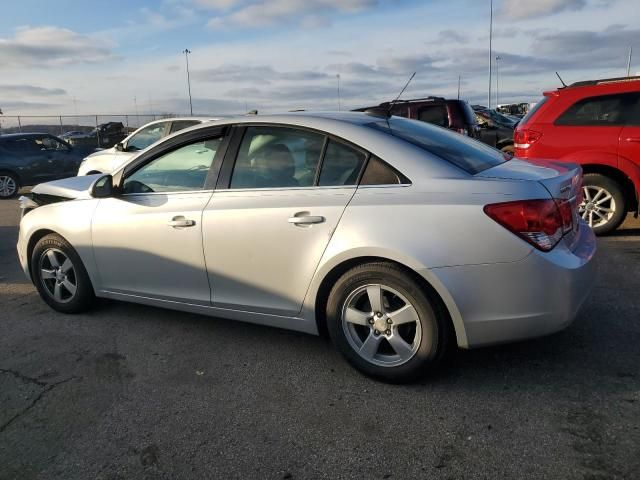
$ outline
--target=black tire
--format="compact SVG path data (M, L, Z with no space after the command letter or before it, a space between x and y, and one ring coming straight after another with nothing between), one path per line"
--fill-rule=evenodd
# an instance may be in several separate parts
M420 286L412 276L393 263L375 262L357 266L343 274L335 284L329 295L326 311L329 335L339 351L356 369L369 376L391 383L401 383L413 381L425 375L434 369L446 354L451 333L446 317L439 306ZM362 287L370 284L379 284L397 291L416 309L421 329L421 337L419 342L413 339L413 344L417 349L411 358L399 365L387 366L378 365L363 358L356 350L348 336L349 327L343 327L342 313L347 301ZM374 325L358 326L363 336L367 338L374 333ZM387 339L381 336L383 343Z
M42 299L53 309L63 313L72 314L83 312L91 308L95 302L95 296L91 282L81 259L73 247L63 238L56 234L48 234L40 239L36 244L31 255L31 275L34 283ZM75 281L76 291L71 295L66 287L62 289L65 301L57 301L51 292L58 280L50 278L44 280L43 275L42 262L48 262L48 268L53 265L48 258L48 251L53 251L59 264L64 257L69 259L72 265L73 277L69 274L70 281Z
M615 205L613 214L606 223L599 225L593 226L594 233L597 235L604 235L618 228L625 218L627 211L626 199L621 185L616 181L609 177L595 173L589 173L584 175L583 182L583 187L593 187L602 188L611 195ZM587 205L586 197L583 202L583 206ZM582 214L582 206L581 211Z
M0 171L0 199L8 199L13 198L18 195L18 193L21 187L18 177L14 173L10 172L4 172ZM12 192L11 190L7 191L4 187L7 180L11 182L14 186Z

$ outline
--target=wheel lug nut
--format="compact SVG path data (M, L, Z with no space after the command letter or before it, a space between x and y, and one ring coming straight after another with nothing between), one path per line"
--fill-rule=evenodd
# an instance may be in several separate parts
M377 329L375 330L374 331L374 335L378 336L380 333Z
M375 322L373 318L370 318L368 321L369 324L373 325Z
M386 335L391 335L391 330L389 329L388 328L385 332Z
M378 317L382 317L382 313L381 312L377 312L376 315Z
M387 318L387 324L391 325L393 323L391 318Z

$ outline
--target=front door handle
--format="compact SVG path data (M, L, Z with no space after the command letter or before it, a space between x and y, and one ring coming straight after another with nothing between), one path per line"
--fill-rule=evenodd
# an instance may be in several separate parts
M168 222L168 225L174 228L178 228L195 226L196 222L193 220L187 219L183 216L175 216L172 220Z
M640 143L640 137L629 137L625 139L628 142L636 143Z
M288 219L288 222L297 225L309 225L321 223L325 221L325 217L321 216L312 216L307 213L309 212L299 212L292 217Z

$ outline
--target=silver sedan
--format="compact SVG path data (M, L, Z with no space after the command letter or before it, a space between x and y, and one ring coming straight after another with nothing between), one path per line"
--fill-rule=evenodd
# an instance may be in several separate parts
M365 113L302 113L229 119L197 126L174 134L138 155L111 175L78 177L38 185L22 202L23 213L18 244L20 262L45 302L58 311L75 314L94 305L94 297L110 298L318 334L326 331L347 360L364 373L388 381L408 381L434 368L451 346L469 348L545 335L563 329L573 320L594 282L595 235L577 215L581 183L580 166L550 162L523 162L461 135L433 126L376 111Z

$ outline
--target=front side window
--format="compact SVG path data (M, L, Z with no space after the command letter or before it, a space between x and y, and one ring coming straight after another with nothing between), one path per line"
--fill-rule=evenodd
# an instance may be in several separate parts
M323 161L319 181L319 186L347 186L356 184L362 166L366 160L366 153L356 149L348 145L333 140L329 140Z
M8 139L3 142L2 145L5 149L9 151L17 154L26 153L32 153L40 151L42 147L32 138L31 137L27 138Z
M68 150L68 147L64 144L56 139L51 137L42 137L40 138L36 138L36 142L39 146L41 150L54 151L63 151Z
M449 127L449 121L447 109L445 105L435 105L431 106L425 107L419 111L418 118L419 120L424 122L429 123L443 127Z
M166 122L160 122L147 126L131 137L127 143L127 151L136 151L144 149L162 138L166 127Z
M153 160L136 171L125 179L123 186L123 193L175 192L200 190L204 188L207 175L222 139L217 138L204 141L200 141L180 147Z
M555 122L556 125L567 126L610 126L623 125L625 122L625 110L632 100L631 95L610 95L586 98L575 103L564 112Z
M230 188L265 188L308 187L313 186L325 138L323 134L290 128L256 126L247 128L239 149L231 180Z

